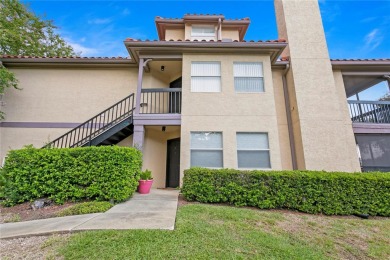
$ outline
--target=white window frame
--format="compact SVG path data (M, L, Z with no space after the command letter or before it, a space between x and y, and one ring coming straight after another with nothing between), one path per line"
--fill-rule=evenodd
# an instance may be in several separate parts
M222 91L222 87L221 68L221 62L219 61L192 61L191 64L191 92L198 93L219 93ZM192 80L195 78L218 78L219 80L219 87L217 91L198 91L194 90L192 83ZM219 66L219 75L214 76L210 76L206 75L205 76L199 75L192 75L192 68L193 64L218 64Z
M224 164L223 149L223 132L221 131L191 131L190 134L190 144L191 144L192 133L219 133L221 136L221 148L192 148L191 145L190 146L190 167L200 167L204 168L217 169L222 169ZM193 166L191 158L192 158L192 151L220 151L221 153L222 159L222 163L221 167L213 167L197 166Z
M236 146L237 154L236 152L237 158L237 168L240 169L256 169L267 170L271 170L272 168L271 155L270 151L269 136L268 132L244 132L240 131L242 132L236 132ZM253 168L245 167L239 167L238 155L239 151L267 151L269 155L269 163L270 167ZM239 134L264 134L267 136L268 148L269 149L238 149L238 145L237 138Z
M191 40L196 40L194 39L201 40L216 40L217 32L215 25L209 25L195 24L191 26ZM196 32L194 32L193 28L206 29L213 29L214 32L212 33L200 32L202 33Z
M265 93L264 73L263 62L244 62L237 61L233 62L233 76L235 93L241 94L242 93ZM235 79L238 78L258 78L262 80L262 83L263 87L262 91L238 91L236 90ZM261 75L263 76L256 76L252 77L244 76L236 76L236 73L234 68L235 66L235 64L260 64L261 66Z

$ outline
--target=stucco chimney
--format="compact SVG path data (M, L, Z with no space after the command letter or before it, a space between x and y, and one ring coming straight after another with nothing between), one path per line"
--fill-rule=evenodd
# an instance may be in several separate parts
M293 131L296 142L296 152L299 169L320 170L324 169L338 171L360 171L359 164L351 121L348 113L344 87L341 80L336 84L334 75L329 57L319 6L317 0L274 0L279 38L286 38L288 46L282 55L290 57L290 69L287 75L287 83L290 94Z

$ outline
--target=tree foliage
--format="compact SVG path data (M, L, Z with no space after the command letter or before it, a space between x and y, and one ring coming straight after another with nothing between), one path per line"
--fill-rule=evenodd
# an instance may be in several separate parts
M68 56L75 55L73 48L58 34L55 31L57 27L49 20L44 20L37 16L21 3L17 0L0 0L0 55L44 56L42 57L59 56ZM6 88L11 87L17 88L17 82L16 76L0 63L0 95L3 95ZM0 112L0 119L3 119L3 113Z
M379 101L390 101L390 93L388 93L386 94L379 99Z
M72 47L67 44L55 31L56 27L51 20L43 20L30 11L22 4L16 0L0 0L0 53L11 55L47 56L69 56L74 54Z

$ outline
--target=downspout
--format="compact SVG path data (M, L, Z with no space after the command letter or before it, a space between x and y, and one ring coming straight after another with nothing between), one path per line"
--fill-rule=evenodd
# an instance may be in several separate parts
M285 100L285 105L287 120L287 124L289 136L290 147L291 155L293 170L297 170L298 169L297 164L296 154L295 145L295 140L293 132L292 121L291 113L290 108L290 101L288 88L287 83L286 75L290 69L290 65L286 63L286 67L283 72L282 79L283 85L283 89Z
M221 39L222 37L221 30L222 24L221 26L222 21L220 17L218 20L218 29L217 40L223 40Z

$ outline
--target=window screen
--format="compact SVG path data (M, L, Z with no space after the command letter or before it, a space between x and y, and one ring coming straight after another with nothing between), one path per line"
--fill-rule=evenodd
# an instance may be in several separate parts
M218 132L191 132L191 167L196 166L202 167L219 168L223 168L223 158L222 137L222 133Z
M268 139L268 133L237 133L237 148L238 168L271 168L270 159L270 155Z
M246 62L234 62L233 67L234 65L234 84L236 92L264 92L263 74L263 70L262 63Z
M221 66L220 62L191 62L191 92L221 92Z

